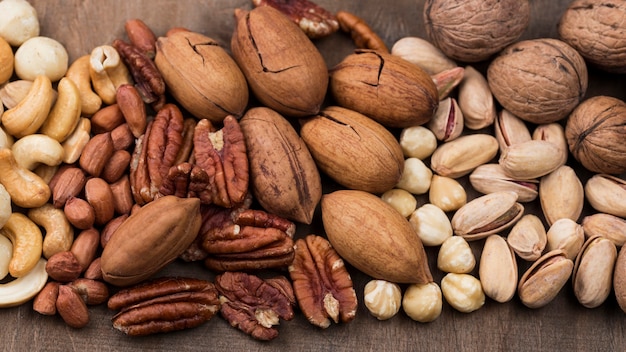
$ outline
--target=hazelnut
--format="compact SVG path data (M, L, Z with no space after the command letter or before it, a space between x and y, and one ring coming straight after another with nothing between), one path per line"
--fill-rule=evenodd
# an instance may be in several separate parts
M371 280L365 285L364 292L364 302L366 307L373 316L380 320L386 320L391 318L396 315L400 308L401 304L401 291L399 285L383 280Z
M411 193L407 191L402 189L394 188L382 194L381 199L388 203L405 217L409 217L415 210L417 205L417 200Z
M440 287L434 282L423 284L413 284L408 286L404 294L402 301L402 307L405 313L412 319L423 323L432 322L440 316L442 309L442 293Z
M444 297L449 304L455 309L464 313L470 313L482 307L485 302L485 295L482 288L481 282L475 277L469 274L464 274L448 273L441 281L441 289Z
M403 151L404 156L408 158L411 157L417 158L421 160L425 159L433 153L437 147L437 139L433 132L424 126L412 126L403 129L400 135L399 141Z

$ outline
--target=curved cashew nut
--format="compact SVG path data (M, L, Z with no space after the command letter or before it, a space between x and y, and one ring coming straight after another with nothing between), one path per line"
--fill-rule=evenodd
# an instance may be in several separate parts
M72 132L78 123L81 116L81 99L79 90L71 79L64 77L59 82L57 88L58 93L56 101L52 107L48 116L41 127L40 132L60 142L66 139Z
M40 207L29 209L27 215L36 224L44 228L45 234L43 241L43 254L45 258L49 258L56 253L70 250L74 239L74 231L63 210L56 208L49 202Z
M90 63L89 70L92 83L95 91L106 104L110 105L116 102L116 91L119 86L123 84L134 84L127 67L123 62L115 48L109 45L103 45L93 49L90 56Z
M10 240L4 235L0 235L0 280L4 279L8 275L9 269L9 264L12 257L13 246Z
M13 253L9 265L9 272L12 277L19 278L29 273L36 265L42 254L42 250L43 236L38 226L24 214L13 212L8 221L2 229L0 229L0 233L8 238L13 243Z
M18 139L13 145L11 149L14 157L19 166L32 171L41 163L52 166L61 164L64 156L64 150L62 145L55 139L44 134L31 134Z
M89 65L90 67L90 55L84 55L75 60L70 66L66 73L66 77L73 81L80 93L81 107L81 111L84 116L90 116L99 110L102 104L102 99L92 90L90 72Z
M42 125L45 121L51 109L55 95L50 79L47 76L41 75L36 78L27 94L15 107L4 112L1 121L7 132L15 137L20 138L27 135L35 133Z
M33 172L25 168L19 166L11 150L3 147L0 151L0 182L6 189L12 200L15 205L25 208L32 208L41 206L47 202L51 194L48 184L43 181L43 179Z
M12 210L11 199L10 195L4 186L0 183L0 228L4 226L7 222L12 214Z
M91 126L91 121L87 118L81 118L78 124L72 133L62 144L64 152L63 162L70 164L74 163L79 159L82 152L85 146L90 140Z
M45 269L46 263L47 262L44 258L40 258L30 272L29 272L24 276L16 279L6 284L0 284L0 308L12 307L20 305L30 300L38 294L44 287L48 279L48 275Z
M14 137L9 134L5 131L4 127L0 126L0 148L6 147L7 148L11 148L14 142ZM1 102L0 100L0 104L1 106ZM1 118L1 113L0 116Z

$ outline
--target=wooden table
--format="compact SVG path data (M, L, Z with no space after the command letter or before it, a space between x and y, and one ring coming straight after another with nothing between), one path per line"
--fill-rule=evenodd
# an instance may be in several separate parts
M207 350L222 351L256 350L327 351L368 350L377 351L452 351L456 350L515 351L617 351L626 349L626 317L612 296L597 309L585 309L577 302L569 283L552 303L543 308L534 310L524 307L517 297L504 305L488 299L483 308L469 314L459 313L444 303L443 313L436 321L427 324L417 323L401 312L391 320L381 322L372 317L361 302L355 321L344 325L332 325L326 330L315 328L298 312L295 319L281 324L279 337L271 342L258 342L229 326L219 315L200 327L186 331L140 338L130 338L113 329L110 320L113 313L104 306L90 308L91 320L88 327L78 330L67 327L59 317L42 316L34 312L30 303L14 308L0 310L0 346L6 351L42 350L57 351ZM176 0L125 1L121 0L30 0L39 13L42 35L51 36L65 45L72 59L90 52L92 48L124 36L124 21L131 18L141 18L160 36L173 26L183 26L210 36L228 48L234 23L233 10L238 7L251 8L250 0ZM383 38L389 46L404 36L425 36L422 14L423 1L400 0L389 2L374 0L345 1L319 0L319 4L332 11L344 9L363 17ZM557 37L556 23L570 1L564 0L533 0L530 26L522 38ZM608 94L626 100L626 84L623 76L611 75L591 70L589 95ZM315 42L331 67L354 49L349 38L341 33ZM210 279L214 276L199 263L194 264L175 262L158 275L182 275ZM349 267L359 300L363 300L363 288L369 277ZM324 235L318 213L312 226L299 226L298 236L312 232ZM429 259L435 279L439 281L444 274L436 269L436 248L427 248ZM577 163L571 162L584 181L589 175ZM480 255L482 242L471 243L476 255ZM530 212L537 211L538 205L536 201L528 207ZM522 262L520 272L528 266ZM483 70L486 65L476 65ZM585 212L591 211L586 204Z

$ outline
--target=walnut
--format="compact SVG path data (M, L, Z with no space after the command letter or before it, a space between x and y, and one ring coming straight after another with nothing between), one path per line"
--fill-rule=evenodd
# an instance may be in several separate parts
M490 64L487 71L487 79L493 95L504 108L518 117L529 122L539 124L555 122L564 118L576 107L585 95L588 85L588 73L584 59L577 51L567 44L557 39L543 38L521 41L513 44L503 50Z
M565 130L569 149L574 157L587 169L593 172L612 174L620 174L626 172L626 145L624 141L626 137L626 103L616 98L605 96L597 96L588 99L581 103L569 116Z
M530 13L529 0L426 0L423 11L427 34L431 41L448 56L455 60L467 62L476 62L485 60L517 40L529 25Z
M558 31L561 39L573 47L591 64L603 70L618 73L626 73L626 23L624 19L626 15L626 3L621 0L574 0L569 6L562 16L558 25Z

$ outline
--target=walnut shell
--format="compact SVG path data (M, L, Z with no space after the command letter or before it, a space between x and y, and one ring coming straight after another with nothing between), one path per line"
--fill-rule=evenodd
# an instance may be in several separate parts
M330 90L338 105L361 113L387 127L396 127L400 128L426 124L434 115L438 106L439 98L437 89L431 77L420 67L401 58L393 55L372 50L360 49L347 56L331 70L330 79Z
M522 119L532 123L541 124L555 122L564 118L578 105L585 95L588 85L588 73L584 59L575 49L560 40L548 38L542 38L517 42L504 49L490 64L487 71L487 79L491 90L494 96L505 109Z
M576 49L590 64L607 71L618 73L626 73L626 20L626 3L622 0L574 0L569 6L560 19L558 26L558 32L561 39Z
M566 125L565 132L570 152L585 168L593 172L611 174L620 174L626 172L626 122L626 103L616 98L605 96L595 96L584 101L570 114Z
M301 29L284 14L270 6L259 6L247 12L243 10L236 12L237 22L231 40L231 47L234 59L238 63L247 79L251 90L261 103L283 115L299 117L316 114L321 107L328 87L328 69L324 59L316 47Z
M485 60L517 40L529 25L530 15L529 0L426 0L424 7L424 18L427 35L436 46L452 59L465 62L476 62Z

